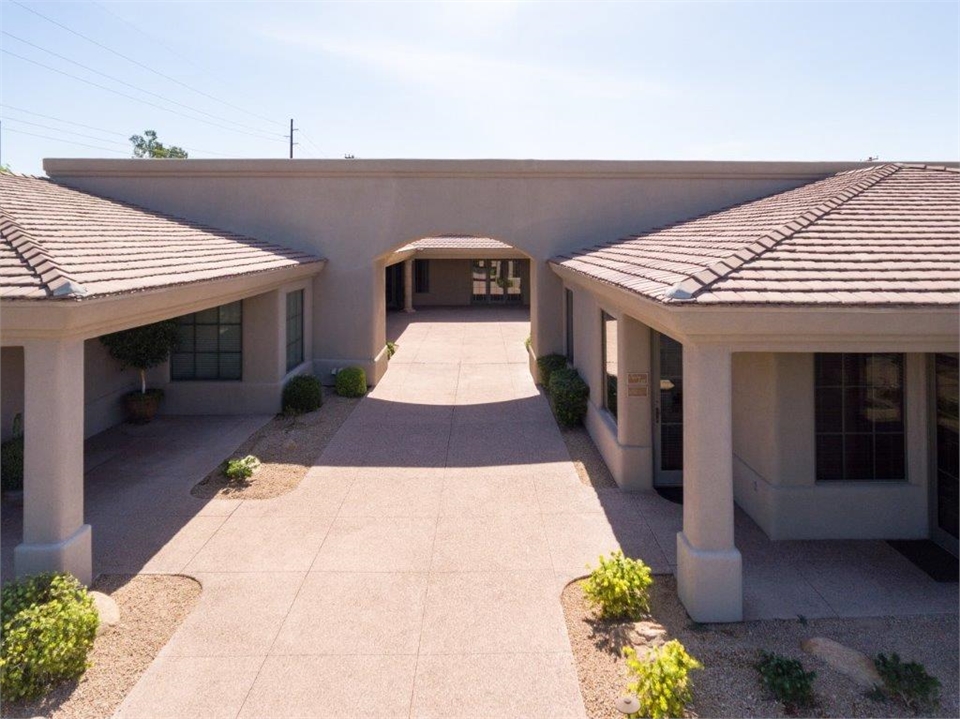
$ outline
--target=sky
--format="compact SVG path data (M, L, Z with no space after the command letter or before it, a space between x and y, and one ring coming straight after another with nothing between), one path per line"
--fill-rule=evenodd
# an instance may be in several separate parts
M960 159L960 2L566 2L344 3L0 1L0 161L18 172L41 175L43 157L130 157L129 135L155 129L161 141L186 148L192 158L287 157L289 119L295 120L295 158L496 158L651 160L888 160L953 161Z

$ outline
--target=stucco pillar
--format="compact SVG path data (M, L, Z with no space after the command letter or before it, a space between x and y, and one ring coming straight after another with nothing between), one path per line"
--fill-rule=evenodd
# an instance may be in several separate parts
M651 332L648 326L627 315L622 315L617 323L617 364L618 370L617 385L618 407L617 437L621 459L615 478L620 488L628 490L652 490L652 437L651 414Z
M23 541L14 551L15 571L18 576L48 571L63 571L71 573L88 586L92 579L91 527L83 523L84 481L84 349L83 340L36 340L25 345L25 391L24 414L25 457L24 476Z
M414 289L414 270L413 272L414 263L414 259L406 259L404 263L404 311L408 313L415 312L413 301Z
M683 348L684 410L684 441L683 454L684 478L683 531L677 535L678 564L677 575L679 596L692 619L699 622L733 622L742 620L742 558L734 543L734 511L732 457L732 377L731 354L729 348L686 344Z

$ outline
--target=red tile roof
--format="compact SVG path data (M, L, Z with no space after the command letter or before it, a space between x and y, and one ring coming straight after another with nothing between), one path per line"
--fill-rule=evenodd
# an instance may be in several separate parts
M516 249L509 245L493 238L455 235L444 235L440 236L424 238L408 244L400 248L398 252L413 250L456 249L499 249Z
M71 189L46 179L0 173L0 297L4 299L72 299L133 292L284 268L322 261L318 257L267 242Z
M664 303L830 305L956 305L960 300L960 173L956 168L888 164L839 174L802 187L638 235L553 258L551 263Z

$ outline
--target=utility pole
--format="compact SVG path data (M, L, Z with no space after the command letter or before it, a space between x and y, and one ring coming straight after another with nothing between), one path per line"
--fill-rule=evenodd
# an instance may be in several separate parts
M292 117L290 121L289 148L289 159L293 159L294 155L294 145L299 144L294 142L294 133L298 128L294 128L294 120Z

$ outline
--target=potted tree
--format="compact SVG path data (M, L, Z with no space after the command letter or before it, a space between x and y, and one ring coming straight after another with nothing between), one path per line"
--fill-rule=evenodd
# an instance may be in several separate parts
M179 342L178 326L176 320L167 320L156 323L133 328L101 337L100 341L107 349L110 355L121 364L121 370L130 367L139 370L141 383L140 390L135 390L125 395L124 400L129 420L134 423L143 424L150 422L157 413L163 394L163 389L146 389L146 370L159 365L166 361Z

